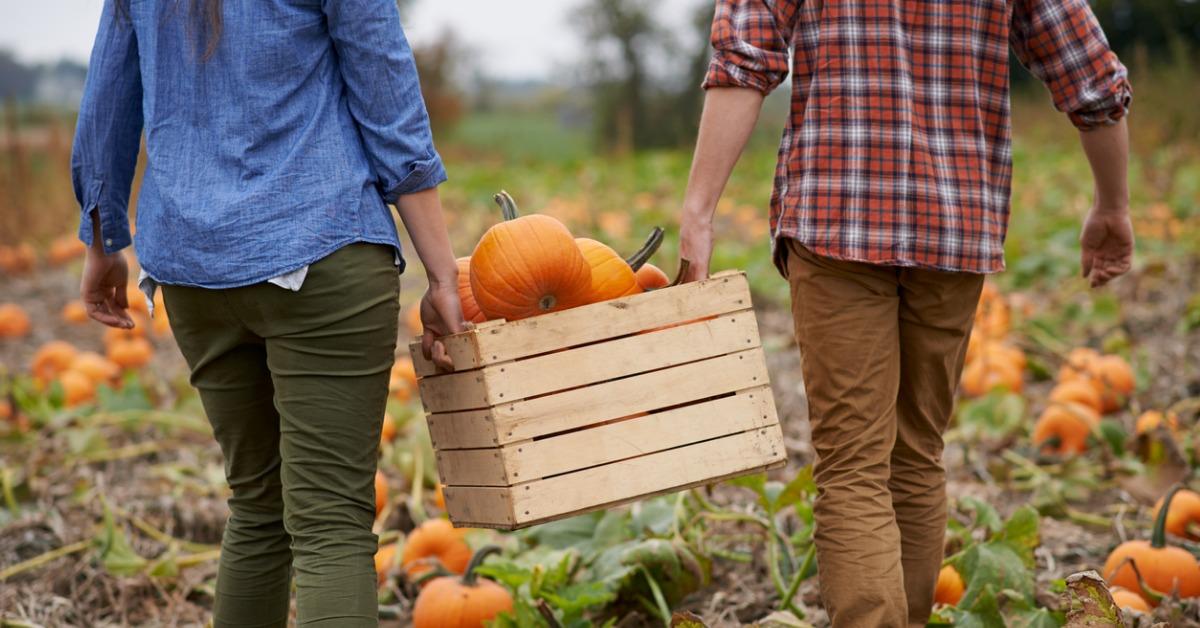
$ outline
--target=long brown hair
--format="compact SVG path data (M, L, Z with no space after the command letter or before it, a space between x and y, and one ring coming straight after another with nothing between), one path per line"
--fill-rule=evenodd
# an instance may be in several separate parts
M193 37L198 49L202 47L203 51L200 55L201 60L206 61L215 53L223 30L223 13L222 8L223 0L177 0L187 3L188 23L187 28ZM118 17L128 18L129 0L113 0Z

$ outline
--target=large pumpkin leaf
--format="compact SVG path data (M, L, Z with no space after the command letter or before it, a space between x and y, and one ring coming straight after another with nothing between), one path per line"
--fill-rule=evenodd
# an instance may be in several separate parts
M961 511L973 514L975 527L981 528L991 533L999 532L1004 527L1004 521L993 505L973 496L964 496L957 501L957 507Z
M1039 516L1037 511L1029 506L1023 506L1016 510L995 537L995 541L1005 543L1014 549L1029 569L1034 569L1035 565L1034 551L1040 543L1039 528Z

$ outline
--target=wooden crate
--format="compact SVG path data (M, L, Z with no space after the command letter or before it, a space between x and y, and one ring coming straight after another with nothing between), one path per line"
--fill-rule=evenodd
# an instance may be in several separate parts
M444 340L457 370L443 373L422 357L417 341L411 346L449 516L456 525L510 530L779 466L786 458L746 276L730 271L705 280L513 322L490 321Z

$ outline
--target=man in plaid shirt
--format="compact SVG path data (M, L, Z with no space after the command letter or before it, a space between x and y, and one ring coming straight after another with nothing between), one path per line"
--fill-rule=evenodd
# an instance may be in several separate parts
M801 351L817 464L816 539L822 599L835 626L915 626L927 623L943 552L946 506L942 435L950 415L984 275L1004 270L1003 248L1010 198L1009 48L1050 90L1054 103L1077 127L1095 179L1095 199L1081 230L1082 272L1094 288L1129 270L1133 246L1126 185L1127 137L1124 117L1132 96L1125 69L1114 55L1085 0L718 0L711 34L715 52L705 82L706 102L681 218L681 256L691 262L688 280L706 276L713 243L711 217L724 185L757 120L763 97L792 73L792 106L779 153L770 217L775 262L791 284L796 338Z

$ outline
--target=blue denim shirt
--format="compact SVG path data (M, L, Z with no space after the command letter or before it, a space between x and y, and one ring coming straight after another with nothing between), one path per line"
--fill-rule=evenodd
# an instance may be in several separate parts
M126 12L106 0L80 109L72 158L73 183L82 209L80 239L91 245L93 227L89 212L98 208L105 251L113 252L131 244L127 206L143 127L148 158L138 201L136 250L142 267L156 282L216 288L253 284L299 269L354 241L401 246L388 204L399 196L439 185L447 176L434 146L410 48L402 32L395 0L262 0L223 3L223 29L212 57L202 59L205 44L183 3L154 0L129 0Z

